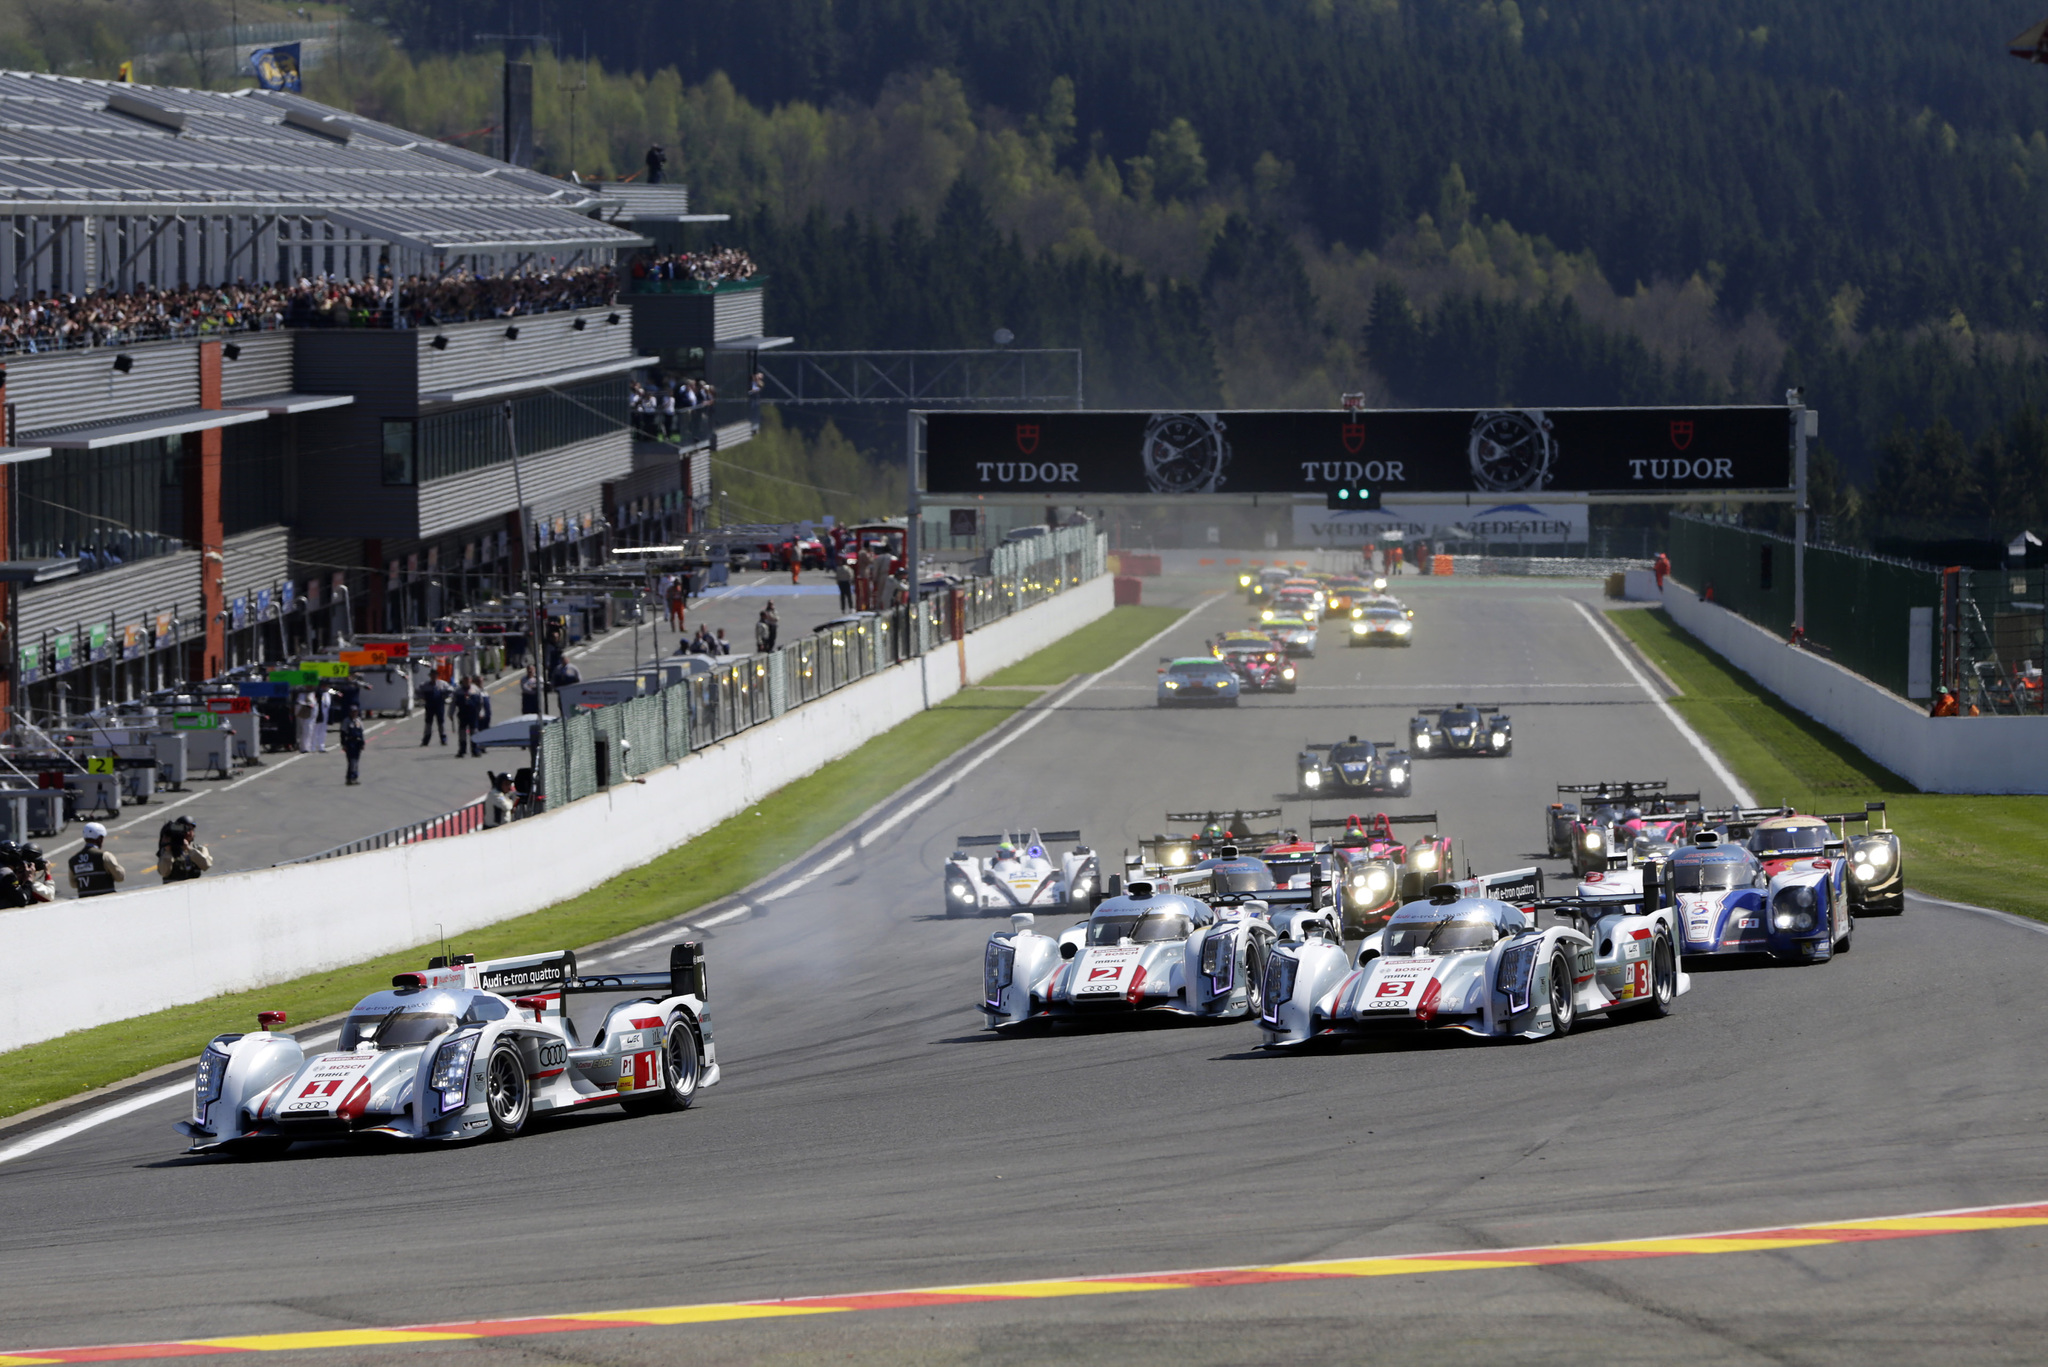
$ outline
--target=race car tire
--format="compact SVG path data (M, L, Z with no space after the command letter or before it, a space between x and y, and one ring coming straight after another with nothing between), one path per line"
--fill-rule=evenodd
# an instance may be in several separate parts
M1264 969L1254 946L1248 943L1245 950L1243 970L1247 987L1247 1015L1253 1017L1261 1016L1263 1009Z
M1847 919L1847 928L1841 939L1834 947L1835 953L1848 953L1852 946L1855 925L1854 912L1845 910L1845 915Z
M1640 1006L1629 1009L1625 1014L1630 1019L1647 1019L1667 1016L1671 1013L1677 993L1678 973L1675 954L1669 938L1661 934L1656 937L1652 954L1652 993L1650 999Z
M1561 951L1551 957L1550 1002L1553 1024L1553 1037L1562 1037L1570 1033L1576 1021L1577 1011L1573 977L1568 956Z
M524 1065L516 1045L508 1039L494 1046L487 1065L485 1083L492 1137L508 1139L515 1137L523 1130L530 1114L531 1097Z
M701 1074L701 1054L696 1030L688 1020L679 1018L672 1025L657 1059L661 1077L659 1089L621 1100L621 1108L630 1114L639 1115L679 1112L692 1107Z

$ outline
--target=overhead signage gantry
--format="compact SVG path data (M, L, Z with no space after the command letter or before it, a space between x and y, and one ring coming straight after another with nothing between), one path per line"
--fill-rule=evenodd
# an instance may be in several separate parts
M1367 490L1387 507L1459 497L1493 503L1510 494L1553 502L1614 503L1780 502L1795 505L1795 619L1803 627L1807 439L1817 434L1817 416L1792 389L1785 405L1630 408L1170 411L919 411L909 414L910 526L917 529L924 495L989 499L1148 501L1181 497L1216 500L1275 495L1331 500L1341 491ZM909 568L915 582L917 538L912 535Z

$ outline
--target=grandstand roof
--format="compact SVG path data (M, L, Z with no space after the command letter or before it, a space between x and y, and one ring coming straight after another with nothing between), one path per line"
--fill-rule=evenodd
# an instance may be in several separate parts
M590 190L293 95L258 91L211 92L0 71L0 215L71 216L278 214L323 218L373 239L441 255L630 247L645 239L587 216L599 199Z

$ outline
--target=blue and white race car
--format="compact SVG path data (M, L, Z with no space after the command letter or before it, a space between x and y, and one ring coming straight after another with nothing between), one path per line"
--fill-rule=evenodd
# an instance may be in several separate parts
M1822 963L1851 947L1853 920L1847 897L1848 866L1843 859L1826 856L1777 861L1769 868L1747 848L1726 842L1719 831L1696 833L1691 846L1674 853L1665 868L1687 955L1766 955L1789 962Z

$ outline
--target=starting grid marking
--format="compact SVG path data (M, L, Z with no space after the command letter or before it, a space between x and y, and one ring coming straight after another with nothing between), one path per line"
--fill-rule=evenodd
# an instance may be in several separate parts
M238 1353L404 1345L926 1307L1309 1281L1495 1270L1769 1251L2048 1226L2048 1203L1811 1224L1781 1228L1505 1249L1490 1249L1059 1280L1013 1282L781 1300L664 1307L374 1329L338 1329L139 1344L22 1350L0 1353L0 1367L42 1367L46 1364L125 1361Z

